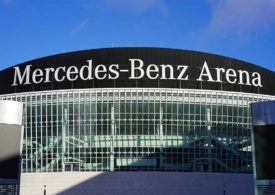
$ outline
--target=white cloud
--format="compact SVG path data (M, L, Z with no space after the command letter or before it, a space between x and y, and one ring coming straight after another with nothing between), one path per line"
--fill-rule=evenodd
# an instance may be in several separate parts
M150 10L156 10L160 13L165 16L168 14L168 10L164 0L104 0L104 3L108 5L115 6L129 11L136 12L140 12Z
M89 21L89 19L87 18L83 20L82 20L79 24L75 26L71 32L71 34L74 34L78 32L86 26Z
M9 6L13 1L14 0L2 0L2 1L4 4L5 5Z
M267 30L271 25L275 24L275 0L217 0L215 1L209 1L212 6L213 10L208 24L206 30L209 34L218 35L225 35L232 34L239 37L243 37L252 35L256 32L257 33Z

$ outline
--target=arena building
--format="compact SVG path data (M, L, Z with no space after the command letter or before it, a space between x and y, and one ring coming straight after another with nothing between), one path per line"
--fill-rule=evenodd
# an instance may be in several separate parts
M50 194L142 194L243 194L250 194L254 193L253 180L253 171L251 147L251 128L250 103L275 99L275 76L274 72L246 62L213 54L185 50L156 48L106 48L65 53L37 59L13 66L0 72L0 100L12 100L24 103L24 134L22 164L21 194L40 194L44 191Z

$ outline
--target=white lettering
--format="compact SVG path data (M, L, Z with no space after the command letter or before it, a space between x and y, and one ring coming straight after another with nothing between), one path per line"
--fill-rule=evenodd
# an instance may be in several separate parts
M55 70L54 77L57 82L61 82L65 79L65 75L63 75L60 79L59 76L59 70L63 70L64 74L66 69L64 68L66 67L59 67Z
M248 72L247 71L239 70L238 69L239 75L239 84L240 84L244 85L243 79L244 81L243 76L245 73L245 78L246 82L245 85L251 85L250 81L250 77Z
M217 76L217 78L216 82L222 82L221 73L221 72L224 73L225 71L225 69L223 68L215 68Z
M182 65L174 66L169 64L150 64L146 67L142 59L129 59L131 71L126 68L119 70L119 64L111 64L107 66L103 64L95 65L93 66L93 60L87 60L87 64L80 67L76 66L65 66L54 68L53 67L41 69L39 68L32 70L32 65L26 65L24 70L20 70L20 66L13 67L14 69L14 77L12 86L32 84L38 84L42 82L46 83L53 82L61 82L66 79L69 81L75 81L78 79L85 80L99 79L97 80L110 79L114 80L119 78L120 72L130 73L129 79L142 79L145 74L147 78L153 80L157 79L168 80L189 80L188 69L188 65ZM210 70L206 61L205 61L196 80L198 81L219 82L226 82L232 84L249 85L247 86L263 87L260 74L256 72L251 73L245 70L239 70L220 68L214 68ZM174 70L175 67L178 69Z
M44 82L44 83L48 82L52 82L50 80L50 72L54 72L54 68L45 68L46 74L45 73L46 77L46 78Z
M73 81L77 80L78 76L77 73L78 75L78 70L76 66L70 66L67 70L66 74L67 78L69 81Z
M108 75L108 79L117 79L119 76L119 72L117 70L119 69L119 65L117 64L111 64L113 65L109 66L109 71L115 75L116 76L111 76L111 74Z
M237 80L236 75L237 77L236 72L236 71L232 69L228 69L226 72L226 78L227 82L228 82L232 84L236 83ZM230 79L233 78L233 80Z
M43 71L41 69L37 69L33 71L32 75L32 79L33 83L37 84L43 81ZM40 80L37 80L38 79Z
M98 80L102 80L105 79L107 75L106 74L107 70L105 66L103 65L98 65L97 67L96 65L95 72L95 78L100 79ZM105 73L101 75L103 76L101 77L100 75L99 77L99 73Z
M157 79L159 75L159 69L157 65L153 64L152 64L148 66L146 70L146 74L149 79ZM154 77L153 75L152 77L151 73L155 73Z
M208 77L208 80L206 81L209 81L213 82L214 81L211 74L206 61L205 61L200 74L199 79L198 77L197 81L203 81L202 77L204 76Z
M92 74L92 60L87 60L88 64L89 65L86 65L82 66L79 72L79 77L83 80L89 80L93 79ZM84 73L85 69L87 71L87 75L85 78Z
M252 77L254 77L252 80L252 85L258 87L263 87L263 85L261 83L261 75L257 72L253 72L252 75Z
M141 79L144 75L144 70L142 68L144 64L142 60L138 59L129 59L129 60L131 63L131 77L130 75L129 79ZM138 71L140 72L139 76L137 76L136 77L135 72ZM137 64L134 62L138 62L139 65L136 67L135 65Z
M188 66L180 65L178 65L177 70L180 70L181 67L182 69L180 73L177 78L177 80L188 80L188 77L190 76L186 75L183 79L183 77L185 73L188 68Z
M161 75L160 79L167 79L166 76L167 75L166 72L167 67L169 70L170 75L168 79L171 79L169 80L174 79L175 79L174 74L174 70L172 66L168 64L169 65L166 65L162 64L164 65L160 65L161 69Z
M18 77L19 84L24 84L24 85L28 84L32 84L30 82L30 67L33 65L27 65L24 71L23 75L22 76L20 70L18 66L12 68L16 69L15 70L14 75L14 80L12 86L17 86L17 79ZM23 82L25 78L25 83L23 83Z

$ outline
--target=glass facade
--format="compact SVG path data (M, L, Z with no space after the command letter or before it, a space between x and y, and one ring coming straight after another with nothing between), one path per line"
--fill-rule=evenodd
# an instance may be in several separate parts
M22 171L27 172L94 171L167 171L252 173L251 139L250 134L251 125L250 108L250 103L275 98L271 96L233 92L180 89L89 89L85 90L50 91L31 93L4 95L0 96L1 100L15 100L25 103L24 132Z

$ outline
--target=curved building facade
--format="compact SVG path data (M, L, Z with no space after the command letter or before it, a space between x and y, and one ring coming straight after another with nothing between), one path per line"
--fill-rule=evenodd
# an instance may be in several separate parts
M251 132L252 125L250 113L250 103L255 102L275 99L275 73L252 64L226 57L205 53L184 50L153 48L109 48L74 52L51 56L34 60L17 65L0 72L0 82L8 86L0 89L0 100L13 100L25 103L24 118L24 136L22 166L22 172L28 174L34 173L73 172L174 172L219 173L252 174L253 170L251 147Z

